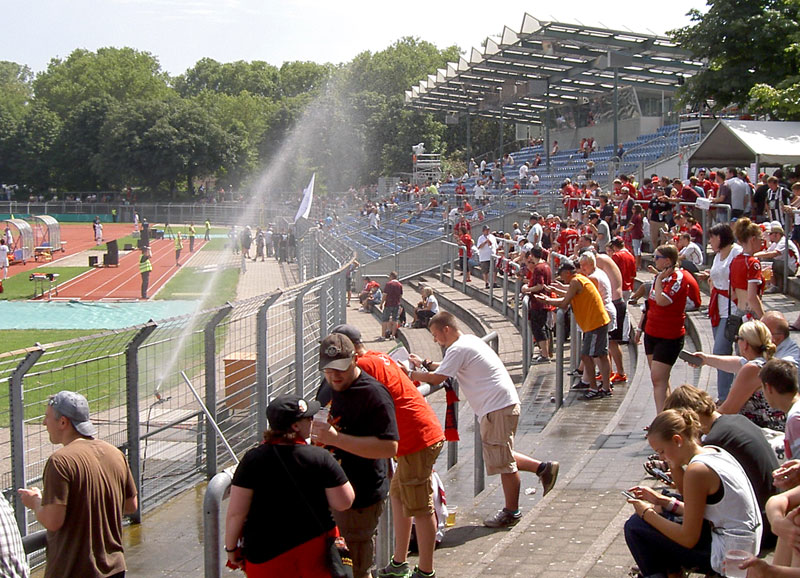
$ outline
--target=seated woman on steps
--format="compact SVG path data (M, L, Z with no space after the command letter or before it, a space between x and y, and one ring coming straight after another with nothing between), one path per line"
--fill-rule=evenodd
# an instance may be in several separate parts
M662 494L644 486L636 486L629 490L635 497L628 500L636 512L625 524L625 539L638 567L639 576L652 577L682 576L683 568L696 569L702 573L716 572L724 573L724 547L720 529L752 530L756 536L756 544L760 543L763 525L756 496L743 468L730 454L718 447L700 445L700 422L694 410L664 410L651 423L647 436L650 447L668 462L683 501ZM673 521L665 516L667 512L683 517L682 522Z
M700 352L694 353L702 360L704 365L735 374L734 380L727 398L719 407L720 414L734 414L739 413L745 416L758 426L783 431L785 426L785 416L783 412L769 406L763 394L759 372L765 363L775 355L776 347L772 341L769 329L760 321L748 321L740 326L736 340L740 355L716 355Z

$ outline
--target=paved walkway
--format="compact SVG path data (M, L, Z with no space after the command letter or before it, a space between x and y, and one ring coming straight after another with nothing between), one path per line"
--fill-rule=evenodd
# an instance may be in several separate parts
M535 366L524 383L519 380L523 411L516 442L519 450L542 459L558 459L562 468L556 488L545 498L541 498L541 488L535 476L523 473L521 502L524 518L511 530L492 530L482 527L482 519L502 506L502 493L497 477L486 478L486 489L473 499L473 415L466 403L460 404L459 418L460 430L459 463L447 472L444 451L437 466L448 493L448 504L459 506L456 526L447 530L444 541L435 556L439 577L584 576L625 576L633 562L620 531L632 511L618 491L644 481L641 464L650 452L642 430L655 415L645 358L641 349L636 359L628 358L629 385L616 387L614 398L590 402L581 401L574 393L567 394L564 407L556 413L548 400L554 388L554 364ZM203 558L201 506L203 486L186 492L144 517L144 523L126 532L130 577L202 575ZM275 262L249 264L240 284L240 297L250 296L245 292L271 286L282 270ZM347 311L348 322L360 327L369 349L388 350L395 342L378 342L379 323L374 316L358 312L355 298ZM673 368L673 384L690 382L715 393L715 371L704 368L698 370L680 362ZM711 347L710 327L704 313L690 313L699 341L686 345L708 351ZM780 294L765 297L766 308L781 310L793 322L800 302ZM428 398L438 415L444 420L444 394L440 391ZM490 315L474 300L463 303L491 326ZM500 341L513 348L520 337L509 329ZM436 290L444 297L460 298L450 287L439 283ZM519 364L521 349L514 359Z

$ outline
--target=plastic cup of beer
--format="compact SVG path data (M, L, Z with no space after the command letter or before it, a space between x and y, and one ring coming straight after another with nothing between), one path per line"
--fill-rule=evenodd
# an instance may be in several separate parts
M448 514L446 520L446 527L451 527L455 526L456 522L456 517L458 506L454 505L447 505Z
M747 569L740 569L739 566L745 561L756 554L756 532L745 529L725 529L721 531L725 553L724 568L724 576L731 578L745 578L747 573Z
M328 424L329 408L327 407L322 407L318 412L314 414L313 419L314 422L318 422L324 424Z
M762 275L765 281L767 281L771 280L773 276L773 272L772 267L763 267L762 271Z

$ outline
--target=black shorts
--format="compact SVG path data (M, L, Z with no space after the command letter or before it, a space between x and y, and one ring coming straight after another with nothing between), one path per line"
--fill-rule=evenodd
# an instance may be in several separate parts
M793 225L792 231L791 234L791 240L797 243L800 243L800 225Z
M529 312L530 325L534 341L539 342L547 340L548 338L546 329L548 316L548 311L545 309L530 309Z
M619 342L626 343L629 338L627 311L627 305L623 299L620 299L613 302L616 312L616 327L613 331L609 332L609 340Z
M676 339L669 339L654 337L645 333L644 338L645 353L649 356L652 355L653 361L657 361L671 366L674 365L684 345L684 336Z

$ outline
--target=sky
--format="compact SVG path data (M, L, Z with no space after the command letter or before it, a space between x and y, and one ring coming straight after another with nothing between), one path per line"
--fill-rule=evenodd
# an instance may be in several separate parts
M155 55L166 72L177 76L206 56L222 62L263 60L279 67L284 61L347 62L363 51L378 52L406 35L420 38L443 48L455 44L468 53L471 47L479 48L487 36L498 36L505 26L519 32L525 12L543 21L552 20L659 34L689 24L686 14L693 7L705 12L704 0L672 0L668 2L639 2L616 0L568 0L539 8L536 1L504 0L498 6L491 2L436 0L424 2L337 0L4 0L2 8L3 32L0 47L0 59L27 65L35 72L45 70L51 58L66 58L75 48L130 47Z

